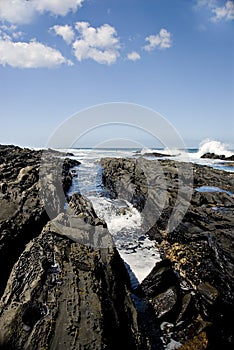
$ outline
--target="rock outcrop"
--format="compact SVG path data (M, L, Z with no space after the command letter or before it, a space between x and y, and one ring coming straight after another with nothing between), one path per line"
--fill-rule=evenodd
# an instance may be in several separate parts
M213 159L217 159L230 161L234 161L234 155L230 156L220 155L218 155L214 153L206 153L202 155L201 158Z
M69 187L72 179L70 168L80 163L72 159L63 158L67 156L50 150L42 152L11 146L0 146L1 164L1 224L0 228L1 285L0 314L0 349L41 350L104 349L113 350L123 348L144 350L156 348L150 345L151 339L148 328L141 326L138 314L131 296L129 276L124 264L112 242L105 223L98 218L90 202L78 193L67 199L65 192ZM160 350L160 339L157 333L157 343L154 336L154 343ZM70 202L64 210L64 201Z
M144 350L169 348L192 349L210 349L219 348L232 349L234 345L234 334L231 320L234 310L234 252L233 248L234 206L234 174L206 167L168 160L124 159L106 158L102 160L103 172L103 193L113 198L125 199L132 203L142 214L144 232L155 241L163 259L153 269L137 289L132 291L127 271L113 243L105 222L98 218L90 202L78 193L68 198L66 194L72 183L73 172L71 168L80 165L77 161L53 150L37 151L11 146L0 146L0 207L0 282L0 348L12 350L71 349L104 349L113 350L123 348ZM202 186L214 186L216 191L200 192Z
M178 163L170 160L146 161L141 161L133 159L109 159L102 160L104 182L112 196L127 199L143 213L148 223L150 219L146 215L151 216L151 227L146 233L150 238L156 240L159 249L163 260L157 264L150 274L142 283L140 292L150 302L155 312L156 316L160 320L165 338L167 332L179 344L183 344L180 349L207 349L220 348L231 349L234 345L234 334L231 320L234 310L234 253L233 244L234 234L233 230L234 224L234 174L204 166L193 165L193 175L194 179L191 183L191 176L190 169L183 163ZM174 212L175 207L182 209L187 208L181 216L179 210L176 215L179 219L174 227L169 225ZM198 192L201 186L216 186L216 192ZM186 196L192 183L193 188L190 198ZM156 206L151 211L152 195Z
M44 207L39 179L39 170L41 163L42 152L54 170L59 155L64 156L66 155L52 150L38 151L34 151L29 149L12 146L0 146L0 201L1 205L0 218L0 264L5 267L0 270L0 296L3 291L12 267L28 242L39 234L46 223L49 219ZM62 186L66 189L71 180L69 169L74 166L74 160L68 158L63 160L61 182ZM50 179L51 186L55 189L57 185L57 173L54 171ZM47 187L45 198L51 194ZM60 209L64 205L62 202L58 205ZM80 162L75 161L77 166Z
M29 243L12 270L7 287L0 303L0 340L3 345L16 349L100 349L118 349L125 346L129 349L144 349L137 324L137 313L130 296L128 276L124 265L115 248L97 249L75 242L61 234L53 222L49 222L44 228L41 234Z

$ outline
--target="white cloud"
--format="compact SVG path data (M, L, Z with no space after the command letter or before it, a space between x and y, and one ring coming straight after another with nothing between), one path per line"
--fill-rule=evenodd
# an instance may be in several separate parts
M33 2L24 0L1 0L0 3L0 20L4 21L5 20L11 23L26 23L30 22L33 15L35 11L34 4Z
M28 42L14 42L10 40L5 40L0 38L0 64L4 66L7 65L14 67L23 68L34 68L47 67L49 68L58 66L64 63L71 65L72 63L64 58L60 52L39 42L35 41Z
M29 23L37 12L43 13L44 12L49 12L53 14L58 15L65 16L68 12L72 11L76 11L82 4L84 0L0 0L0 20L4 21L5 20L11 23Z
M71 44L72 40L73 41L75 34L72 28L68 25L60 26L61 25L56 25L51 28L57 34L55 35L60 35L64 40L67 44Z
M145 41L149 42L149 44L145 45L144 48L146 51L151 51L155 49L156 48L162 49L166 49L170 48L172 44L171 33L167 31L168 30L162 28L159 33L160 34L155 35L151 35L145 38Z
M234 4L231 0L227 0L229 1L226 1L225 5L221 7L216 7L212 9L212 11L215 15L210 19L214 22L218 22L222 20L224 20L229 21L234 20Z
M76 22L76 29L80 35L73 44L74 53L78 61L82 61L84 59L92 59L101 64L111 64L115 62L119 56L119 39L116 32L115 28L107 24L105 24L97 28L91 27L88 22Z
M219 2L216 0L197 0L197 7L207 7L214 15L211 19L212 22L218 22L222 20L231 21L234 19L234 2L231 0L227 0L225 4L222 6L218 6Z
M68 12L73 11L75 12L82 4L83 0L32 0L35 4L36 10L41 12L48 11L54 14L59 15L65 16Z
M141 59L141 58L140 54L135 51L132 52L127 55L128 60L135 61Z

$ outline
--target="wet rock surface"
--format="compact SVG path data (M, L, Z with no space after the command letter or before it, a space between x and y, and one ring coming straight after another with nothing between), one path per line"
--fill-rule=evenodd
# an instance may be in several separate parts
M234 161L234 155L230 156L220 155L218 155L214 153L206 153L202 155L201 158L213 159L217 159L230 161Z
M13 269L6 289L0 304L0 321L1 325L0 336L2 344L7 344L16 349L118 349L126 345L128 349L144 349L137 323L137 313L130 296L128 276L123 263L115 248L97 250L65 237L51 221L44 228L41 234L29 243Z
M121 197L127 199L141 211L145 218L146 223L150 223L152 227L146 233L152 239L156 240L158 248L161 252L162 262L156 265L150 274L141 284L141 292L152 305L156 315L160 320L165 340L168 336L175 340L177 345L182 344L180 349L214 349L219 348L232 349L234 345L234 332L231 320L234 310L234 248L233 244L234 234L234 174L204 166L192 165L193 181L191 181L191 170L184 163L180 163L170 160L160 160L154 161L144 160L105 158L102 162L104 184L115 198ZM214 192L199 192L198 189L203 186L214 186L219 189ZM186 207L187 211L180 215L180 211L176 211L176 225L171 225L174 209L179 207L181 211ZM156 203L156 207L151 208L151 202ZM186 195L192 187L191 196ZM154 169L150 172L146 169Z
M66 193L72 182L73 175L71 168L78 165L77 161L53 150L37 151L11 146L0 146L0 207L0 280L1 284L0 315L0 349L7 349L126 349L163 349L167 344L169 348L192 349L232 349L234 344L233 326L231 321L234 310L234 250L233 246L234 202L234 174L206 167L167 160L122 159L108 158L102 159L103 175L103 193L113 198L127 199L143 214L143 230L151 239L156 240L162 259L136 290L131 290L129 279L125 266L113 244L105 222L98 218L90 202L78 193L67 199ZM203 192L198 190L203 186L215 186L217 191Z
M0 196L1 210L0 235L1 279L0 319L0 349L25 349L30 350L41 349L96 349L161 349L160 330L156 321L147 325L143 324L134 304L131 294L129 277L124 264L113 244L105 223L98 218L90 202L77 193L68 199L64 190L68 189L72 179L71 167L79 165L77 161L68 158L63 154L52 151L34 151L12 146L0 146L1 164L1 192ZM63 206L68 200L67 211ZM49 216L45 209L49 207ZM146 313L150 313L146 306Z
M3 291L12 267L27 244L30 240L38 235L43 227L49 219L44 207L41 192L41 187L39 179L39 170L41 163L42 153L44 157L51 165L55 169L58 155L65 157L65 154L52 150L36 151L13 146L0 146L0 201L1 205L0 216L0 262L1 266L6 266L0 270L0 296ZM71 177L69 170L73 165L74 161L64 157L61 172L61 186L66 188ZM58 181L56 171L50 177L51 186L55 189ZM44 199L51 195L47 187ZM63 204L57 197L57 204L60 209Z

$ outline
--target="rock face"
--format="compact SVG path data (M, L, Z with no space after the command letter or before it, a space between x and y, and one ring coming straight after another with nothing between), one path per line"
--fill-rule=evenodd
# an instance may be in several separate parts
M50 150L43 153L12 146L0 146L1 164L1 229L0 233L1 265L0 336L0 349L19 349L36 350L49 349L54 350L83 349L118 349L122 348L135 349L152 349L147 331L139 324L138 315L131 297L129 277L124 264L117 251L113 246L105 223L97 217L91 204L79 194L73 195L69 200L68 210L64 210L64 202L67 198L64 192L71 185L72 173L69 168L79 165L77 161L61 158L61 154ZM50 217L46 214L45 207L49 208ZM97 248L99 243L105 243L102 248Z
M0 265L6 267L0 270L0 296L3 291L12 267L28 242L39 234L43 227L49 219L47 214L40 194L39 169L41 163L42 151L34 151L13 146L0 146L0 200L1 204L0 219ZM65 189L71 181L71 176L68 170L74 165L74 161L67 158L63 160L61 182L62 185ZM57 161L58 154L65 155L55 151L49 150L44 152L45 156L54 168ZM51 176L50 182L54 189L57 187L57 175L55 171ZM45 199L51 192L47 189ZM57 205L61 208L63 204L62 202ZM76 161L76 165L80 164Z
M73 241L61 235L57 228L50 221L44 228L41 234L30 242L13 269L6 289L1 301L0 324L1 322L0 338L2 343L16 349L99 349L118 349L125 346L129 349L138 349L144 348L141 342L137 322L137 314L130 296L128 276L122 261L114 248L95 250L89 247Z
M153 210L149 210L151 218L151 227L146 233L156 241L163 260L157 264L150 274L141 284L141 292L151 304L164 329L164 336L168 332L174 340L183 344L181 349L234 348L234 333L231 320L234 310L234 251L233 247L234 231L234 174L203 166L193 165L193 192L187 204L186 214L180 218L175 227L169 225L175 207L183 209L189 199L185 195L191 185L188 179L189 174L185 164L167 160L150 161L145 160L145 165L134 159L109 159L102 159L104 183L108 188L112 196L125 198L135 205L144 215L148 221L146 210L150 209L150 204L152 195L157 207ZM214 186L221 189L214 192L198 192L200 186ZM185 190L180 192L179 204L177 203L179 191L181 187ZM165 321L171 323L165 331ZM151 167L153 174L146 170ZM154 185L151 178L157 179ZM149 187L153 185L155 191ZM179 217L179 211L175 216Z

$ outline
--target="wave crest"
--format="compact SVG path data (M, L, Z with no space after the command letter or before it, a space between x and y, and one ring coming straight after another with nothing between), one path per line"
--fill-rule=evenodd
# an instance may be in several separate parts
M202 141L199 146L198 156L200 157L205 154L208 153L213 153L219 156L222 155L226 156L224 157L229 157L233 155L233 152L229 151L228 149L228 145L219 141L215 140L205 139L207 140Z

